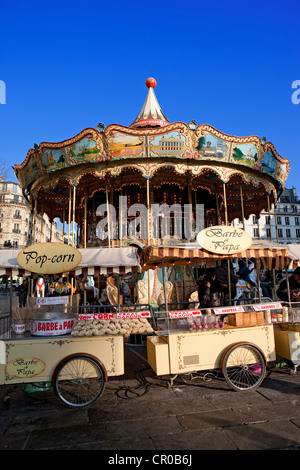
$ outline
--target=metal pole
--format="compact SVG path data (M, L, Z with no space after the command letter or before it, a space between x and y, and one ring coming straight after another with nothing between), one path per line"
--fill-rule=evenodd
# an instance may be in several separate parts
M243 224L243 228L245 231L245 226L244 211L243 196L242 186L240 184L240 189L241 203L242 219Z
M71 192L72 190L70 186L69 195L69 203L68 220L68 246L70 243L70 233L71 217L71 200L72 194Z
M62 241L64 244L65 229L65 206L63 209L63 232Z
M279 243L278 238L278 226L277 219L276 204L274 204L274 212L275 222L276 238L276 242Z
M226 226L228 225L228 221L227 204L226 187L224 181L223 184L223 188L224 200L225 218L225 224ZM230 261L228 258L227 262L228 280L228 289L229 299L231 299L231 287L230 268ZM231 301L229 301L229 302L231 306Z
M120 312L120 276L121 275L117 274L118 288L118 312Z
M76 189L76 185L74 185L73 188L73 206L72 223L72 246L74 246L74 242L75 226L75 207Z
M287 288L288 297L289 307L291 307L291 301L290 288L289 281L288 272L288 268L287 266L285 270L286 274L286 278Z
M258 289L259 303L261 303L261 298L260 281L260 273L258 260L256 258L256 265L257 279Z
M107 222L108 230L108 241L109 247L111 247L111 243L110 228L110 213L109 208L108 191L108 184L106 180L106 198L107 214L108 224Z
M87 195L85 195L84 208L84 248L86 248L87 234Z
M42 200L41 215L41 232L40 241L43 242L43 236L44 228L44 224L43 213L44 215L43 206L43 202Z
M267 196L268 209L269 219L269 223L270 235L270 239L272 242L272 238L271 223L271 218L270 205L270 201L268 193Z
M165 307L167 313L168 311L168 307L166 291L165 278L165 271L164 262L162 262L162 270L163 280L163 284L165 300Z
M269 223L270 237L270 241L272 241L271 223L271 218L270 203L269 194L267 194L268 211L269 217ZM276 289L276 279L275 270L273 267L272 271L273 277L273 287L274 295L273 293L274 300L277 300Z
M147 182L147 220L147 229L148 243L150 246L150 241L151 237L150 228L151 216L150 211L151 213L150 202L150 181L147 177L146 183Z

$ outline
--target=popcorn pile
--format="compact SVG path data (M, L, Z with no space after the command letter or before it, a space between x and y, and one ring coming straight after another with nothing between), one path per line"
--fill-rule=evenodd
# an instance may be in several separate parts
M146 318L124 319L117 319L113 318L108 320L80 320L75 323L72 330L71 335L74 336L92 336L124 334L141 334L152 333L153 329L150 324Z

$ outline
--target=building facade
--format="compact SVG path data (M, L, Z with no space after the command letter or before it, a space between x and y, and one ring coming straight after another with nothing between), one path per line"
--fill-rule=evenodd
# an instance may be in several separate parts
M289 244L300 243L300 201L297 195L296 188L292 187L291 189L284 189L277 201L276 208L272 207L270 213L263 210L259 218L253 215L248 218L250 219L245 220L245 230L255 239L271 240L276 243ZM233 225L242 228L243 226L242 222L235 218Z
M40 242L62 242L63 238L62 230L58 229L56 220L50 223L48 216L44 213L43 217L37 215L37 220L35 226L35 233L32 232L32 216L29 205L26 200L18 183L6 181L2 179L0 182L0 249L10 248L21 249L33 243Z

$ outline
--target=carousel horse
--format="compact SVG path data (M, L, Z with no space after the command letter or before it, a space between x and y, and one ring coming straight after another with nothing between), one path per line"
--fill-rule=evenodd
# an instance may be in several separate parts
M44 297L45 291L45 283L43 278L41 277L40 276L37 280L35 289L37 294L37 297Z

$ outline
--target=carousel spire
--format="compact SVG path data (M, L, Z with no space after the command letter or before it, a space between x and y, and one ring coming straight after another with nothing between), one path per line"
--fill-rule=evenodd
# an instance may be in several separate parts
M169 124L169 122L164 115L159 105L154 92L154 89L156 85L156 80L153 78L148 78L146 81L146 85L148 89L148 93L146 99L142 108L139 114L133 123L128 127L133 128L156 127L163 127Z

